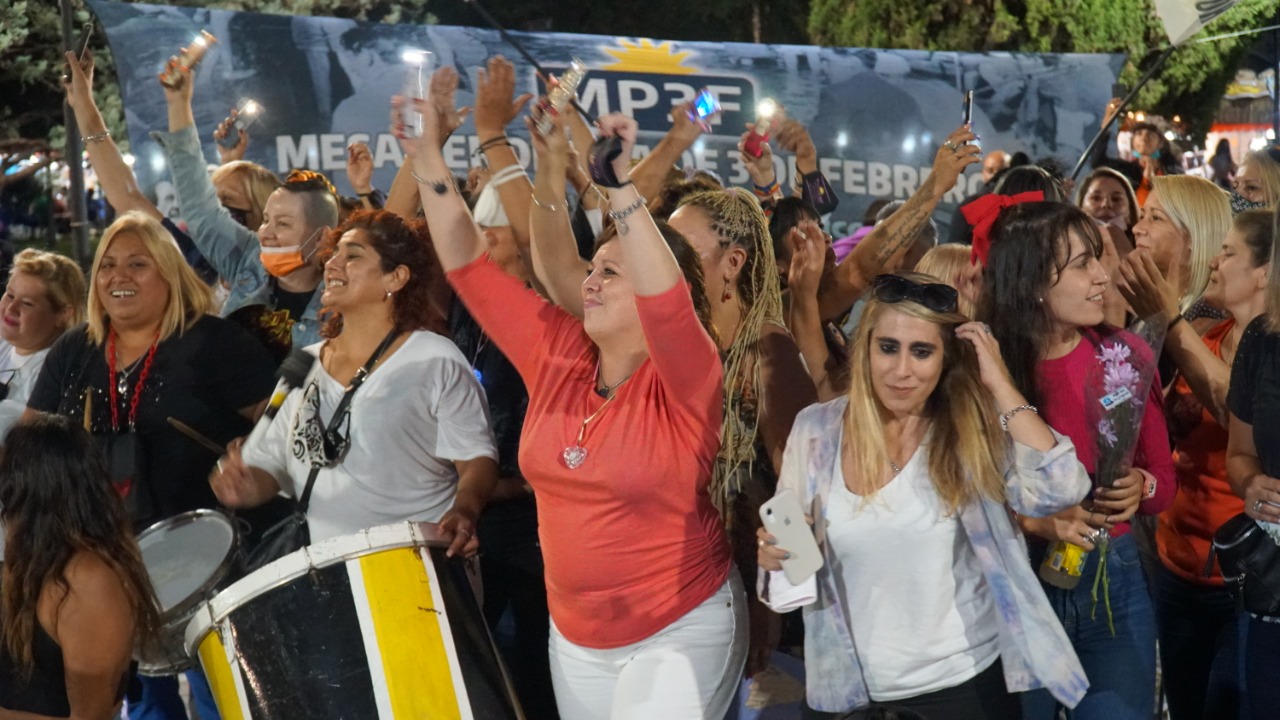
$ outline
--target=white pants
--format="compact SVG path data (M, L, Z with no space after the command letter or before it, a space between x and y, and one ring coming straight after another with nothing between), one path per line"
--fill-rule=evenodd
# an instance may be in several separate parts
M747 619L744 593L738 571L733 567L725 584L707 600L652 636L631 645L606 650L581 647L564 638L552 622L549 649L552 680L561 720L721 720L733 701L744 667L747 645Z

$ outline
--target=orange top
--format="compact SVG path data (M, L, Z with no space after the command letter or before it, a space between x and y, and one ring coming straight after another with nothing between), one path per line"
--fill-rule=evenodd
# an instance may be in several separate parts
M1173 503L1158 519L1156 538L1160 558L1168 569L1188 581L1208 585L1222 585L1223 581L1215 560L1212 576L1205 578L1204 573L1213 534L1226 521L1244 510L1243 501L1232 492L1226 473L1226 453L1228 433L1195 397L1185 379L1179 377L1167 402L1171 430L1175 436L1176 450L1173 454L1179 487L1179 491ZM1236 322L1229 319L1212 328L1202 339L1214 355L1220 358L1222 342Z
M705 601L725 583L732 563L724 528L708 494L723 412L722 366L717 350L696 316L687 285L682 282L662 295L635 298L650 357L617 390L614 400L588 424L581 446L587 451L581 466L570 470L561 455L576 442L583 421L606 402L595 391L598 352L579 320L543 300L483 257L447 275L449 281L483 329L519 371L530 393L519 456L521 470L536 493L550 612L559 631L571 642L596 649L630 645L654 634Z

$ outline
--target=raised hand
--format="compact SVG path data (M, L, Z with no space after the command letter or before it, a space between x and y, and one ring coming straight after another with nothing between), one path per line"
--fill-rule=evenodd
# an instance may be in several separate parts
M791 262L788 271L788 287L795 297L803 296L816 298L824 270L826 257L826 241L825 234L815 221L805 220L788 232L788 239L792 252Z
M247 150L249 135L245 129L234 127L235 118L239 115L238 110L232 109L230 116L222 121L214 131L213 136L215 141L221 164L242 160ZM225 147L220 143L233 129L237 134L237 143L230 148Z
M935 192L941 195L953 188L965 169L970 165L982 162L981 148L972 144L965 144L972 140L977 140L977 136L966 127L962 126L950 134L936 153L932 169L932 173L939 184L934 185Z
M995 395L1005 392L1015 387L1001 354L999 343L991 333L990 328L983 322L968 322L957 327L955 331L957 338L968 341L973 347L977 356L981 381L986 388Z
M601 137L618 137L622 142L622 150L613 162L614 175L620 182L624 182L629 176L629 167L638 133L638 123L633 119L620 113L612 113L600 117L597 122Z
M817 168L818 155L817 150L806 127L797 120L788 118L781 123L775 135L780 149L795 155L798 172L809 172Z
M500 55L489 58L486 69L478 70L475 115L476 133L482 141L504 134L507 126L518 116L525 105L534 96L530 93L524 93L513 99L515 88L515 69L513 64Z
M64 54L69 68L69 74L62 76L62 84L67 94L67 98L73 109L78 112L80 109L94 104L92 92L95 63L91 53L86 52L83 62L77 59L74 52L69 51Z
M347 155L346 172L348 180L354 191L359 195L371 193L373 189L371 181L374 168L372 154L366 142L352 142L347 149Z
M428 95L436 109L442 142L454 133L465 121L471 111L470 107L456 108L456 95L459 79L456 69L451 66L442 66L432 73L429 83Z
M566 164L570 158L570 145L567 133L567 113L557 112L546 103L544 97L532 107L530 113L524 120L537 156L540 162L549 160ZM537 131L537 126L550 116L551 130L545 135Z
M746 132L741 135L737 147L742 161L755 185L766 188L776 180L776 172L774 167L772 150L768 141L764 141L759 144L762 154L757 158L752 156L744 150L747 139L755 129L755 123L748 123Z

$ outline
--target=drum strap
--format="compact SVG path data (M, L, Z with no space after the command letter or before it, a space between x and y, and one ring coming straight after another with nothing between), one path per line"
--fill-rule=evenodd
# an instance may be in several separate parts
M350 383L347 387L325 431L327 435L337 432L344 421L346 415L355 392L365 381L381 357L399 334L398 328L393 328L374 351L366 363L358 369ZM309 503L309 499L322 465L312 464L308 479L298 502L298 511L305 516Z

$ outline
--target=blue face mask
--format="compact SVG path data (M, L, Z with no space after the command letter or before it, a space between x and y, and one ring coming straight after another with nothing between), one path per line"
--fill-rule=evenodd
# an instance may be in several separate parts
M1266 202L1257 202L1249 200L1233 190L1230 194L1230 204L1233 216L1250 209L1261 209L1266 208Z

